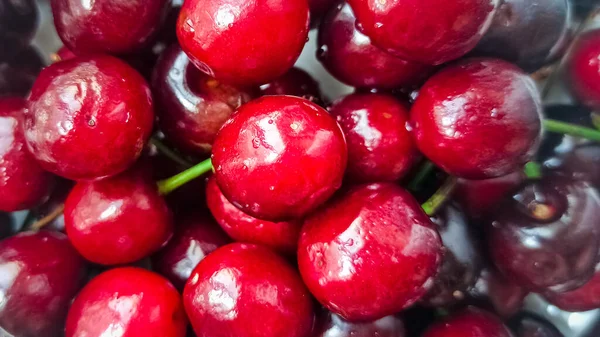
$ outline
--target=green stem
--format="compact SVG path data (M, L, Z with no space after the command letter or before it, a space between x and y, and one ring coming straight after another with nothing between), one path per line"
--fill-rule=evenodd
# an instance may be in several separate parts
M427 160L421 165L421 167L417 175L413 178L409 184L408 189L412 191L418 191L423 182L433 170L434 170L435 166L431 161Z
M193 165L184 159L156 138L152 137L149 142L156 147L158 151L175 162L184 167L187 168L191 167Z
M457 181L456 177L450 177L447 178L443 185L424 203L423 202L422 207L426 214L430 216L434 215L441 206L447 201L450 196L456 185Z
M533 162L529 162L525 165L524 172L528 179L540 179L542 176L542 171L541 166L539 163L535 162L531 161Z
M600 131L594 129L581 126L560 121L549 119L545 119L543 123L546 130L547 131L555 133L565 134L586 139L600 142Z
M159 193L163 195L166 195L190 181L195 179L203 175L208 172L212 170L212 164L210 158L209 158L182 172L174 176L161 181L157 182Z

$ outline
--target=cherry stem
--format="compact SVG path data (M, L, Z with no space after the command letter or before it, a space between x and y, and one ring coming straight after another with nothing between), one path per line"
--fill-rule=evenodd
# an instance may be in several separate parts
M47 225L54 220L63 213L64 209L64 203L62 203L56 207L52 212L41 219L33 223L30 227L31 230L38 230L42 228Z
M435 166L431 161L427 160L421 165L421 166L418 173L417 174L408 185L408 189L412 191L418 191L420 187L429 174L432 172L435 167Z
M162 195L166 195L170 193L185 184L211 171L212 167L211 159L209 158L176 175L166 179L157 182L159 193Z
M541 166L539 163L535 162L529 162L525 165L524 170L524 172L527 178L530 179L540 179L542 176L542 171Z
M421 205L426 214L430 216L434 215L444 203L448 200L452 193L455 187L457 182L457 178L452 176L446 179L443 184L426 202Z
M585 127L556 120L549 119L545 119L543 123L546 130L550 132L569 135L586 139L600 142L600 131L590 128Z
M160 152L173 161L186 168L189 168L193 166L193 165L179 155L164 144L159 140L156 138L152 137L150 141L150 143L156 147L159 152Z

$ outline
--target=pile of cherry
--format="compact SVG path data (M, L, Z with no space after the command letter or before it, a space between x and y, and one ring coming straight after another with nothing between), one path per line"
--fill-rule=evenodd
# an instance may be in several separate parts
M350 0L346 3L323 0L188 0L181 5L165 0L51 0L55 27L64 45L45 69L38 53L28 45L36 31L38 15L34 0L0 0L0 211L31 210L23 226L13 231L6 212L0 218L0 328L14 337L232 337L534 337L562 337L548 321L522 311L524 297L534 292L564 311L583 311L600 308L600 135L600 72L600 30L584 31L572 23L588 15L580 8L590 1L544 0ZM319 60L335 78L357 90L330 103L310 74L293 67L307 41L310 27L318 28ZM579 106L545 106L535 79L564 80Z

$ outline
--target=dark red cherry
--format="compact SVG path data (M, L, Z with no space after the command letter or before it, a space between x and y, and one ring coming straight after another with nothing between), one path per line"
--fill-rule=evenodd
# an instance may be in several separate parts
M579 37L572 49L567 60L566 71L566 75L569 81L569 88L578 99L584 104L594 109L600 108L600 29L596 29L585 33Z
M594 276L590 280L580 287L571 291L561 292L555 292L549 291L544 293L544 297L551 303L563 310L573 312L587 311L600 308L600 266L597 266Z
M182 289L194 269L201 260L219 247L232 241L223 231L215 221L207 214L203 212L195 212L181 216L176 221L176 228L175 233L169 243L156 254L152 257L152 265L154 270L168 278L178 289Z
M2 45L0 52L0 60L5 60L19 53L20 49L28 45L33 38L37 29L39 16L37 6L35 0L12 0L8 1L3 1L0 7L0 45Z
M43 231L38 233L30 232L24 232L7 239L0 241L0 296L2 303L0 310L0 327L15 336L24 337L55 337L62 336L66 315L72 299L83 284L86 270L84 261L70 244L66 236L60 233Z
M291 96L265 96L244 105L227 121L220 131L214 144L212 157L216 180L224 195L237 207L246 213L258 218L273 221L280 221L301 217L321 205L340 187L347 161L347 148L343 133L336 121L323 109L307 100Z
M166 279L157 274L140 268L126 267L109 270L100 274L89 282L77 296L69 311L66 326L65 337L102 337L108 334L115 336L140 337L184 337L186 333L187 320L179 293Z
M208 256L196 267L186 285L183 295L184 306L196 335L206 337L234 336L239 337L309 337L313 327L314 313L312 300L299 275L285 260L264 247L237 243L221 247Z
M203 155L210 152L217 133L223 124L238 107L252 99L257 94L251 90L242 90L222 83L199 71L195 66L190 63L189 59L176 43L164 51L159 60L153 74L153 89L158 106L157 112L161 129L165 134L169 141L179 148L190 153Z
M488 246L495 265L513 282L533 290L541 290L568 291L580 286L591 278L598 260L598 252L600 248L600 230L597 225L600 220L600 197L595 189L585 182L568 180L550 176L540 181L534 181L526 184L511 197L507 199L489 220L491 224L488 235Z
M448 1L441 3L435 0L408 0L390 1L348 0L359 22L359 29L369 36L375 45L388 52L408 60L437 65L461 57L474 48L490 25L498 0L462 0Z
M410 194L396 185L389 183L356 186L307 218L302 229L298 251L298 264L304 280L312 294L327 308L347 320L374 320L397 312L413 304L423 296L432 285L434 276L442 259L442 245L435 226Z
M331 115L335 117L345 134L348 147L348 164L346 175L353 182L370 182L393 181L399 180L408 172L419 157L417 148L406 126L409 117L408 104L386 94L364 94L356 93L342 98L334 103L330 108Z
M171 237L173 233L173 226L170 212L163 198L159 195L155 184L137 170L131 170L118 176L97 181L77 183L70 193L65 203L65 222L67 235L80 254L92 262L105 265L124 264L134 262L152 254L164 245Z
M323 106L324 101L323 96L319 87L319 83L309 74L305 71L297 67L293 67L283 75L260 87L262 95L290 95L304 98Z
M119 54L128 53L138 50L145 45L159 28L170 7L170 0L96 0L91 2L82 0L51 0L55 27L61 39L66 46L77 54L102 53L110 53Z
M258 219L247 214L242 211L235 206L223 195L214 178L212 176L208 181L206 191L206 195L208 206L213 216L227 234L235 240L241 242L264 245L280 252L288 254L296 254L301 225L300 221L295 220L280 222L272 222Z
M595 185L593 186L600 187L600 147L596 144L586 144L578 146L564 156L560 161L560 166L556 170L577 180L585 180L590 182Z
M24 128L28 147L44 169L72 180L85 180L114 175L123 171L133 164L140 154L152 130L154 117L150 89L142 77L128 65L113 57L99 55L72 59L52 64L41 72L31 92Z
M312 336L317 337L401 337L405 336L404 324L399 317L392 315L373 321L365 322L349 322L337 315L330 312L326 312L320 317L315 331Z
M508 323L509 327L514 331L516 337L564 337L564 335L551 323L537 315L526 312L527 313L522 313L511 319Z
M474 287L469 290L470 296L469 302L473 302L478 306L487 308L502 317L511 317L524 307L524 298L529 294L529 291L513 282L513 280L505 278L504 276L492 267L489 266L482 270Z
M541 109L540 97L532 79L515 66L504 61L493 59L471 59L447 67L429 79L421 89L411 111L411 123L417 146L427 157L450 174L467 179L484 179L502 176L521 169L523 165L532 158L539 145L541 137Z
M512 337L513 335L505 325L501 322L499 318L488 312L471 307L463 311L453 315L431 326L422 337Z
M0 96L19 96L24 97L28 95L32 86L38 75L44 66L44 62L39 53L34 47L30 46L9 59L5 61L0 62Z
M336 4L336 0L308 0L311 21L318 24L318 20L331 8Z
M306 0L285 0L261 1L231 0L226 3L220 0L190 0L184 2L177 26L177 34L182 47L192 61L200 70L222 82L243 86L264 84L282 75L291 68L299 56L308 36L309 22L309 8Z
M318 38L319 50L316 55L320 61L329 72L339 80L351 86L365 88L396 89L402 87L407 87L419 84L432 72L433 67L416 62L407 61L389 54L373 45L370 39L357 29L356 19L349 5L345 3L339 3L336 7L331 9L327 14L320 25Z
M35 159L29 152L26 146L22 128L26 100L16 97L5 97L0 99L0 211L9 212L31 208L42 202L48 197L55 180L53 175L43 170Z

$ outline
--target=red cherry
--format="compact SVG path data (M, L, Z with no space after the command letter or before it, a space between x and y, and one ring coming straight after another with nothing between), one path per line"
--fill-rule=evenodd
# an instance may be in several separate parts
M301 232L298 253L298 264L304 280L312 294L327 308L347 320L374 320L397 312L411 305L424 295L433 282L433 278L441 261L442 245L434 224L408 192L393 184L372 184L355 187L339 198L307 218Z
M154 117L150 90L142 77L133 69L118 59L108 56L89 56L55 63L44 69L36 81L29 98L30 102L25 121L25 135L29 148L44 169L72 180L80 180L93 179L117 174L131 166L141 153L152 130Z
M581 102L593 109L600 108L600 29L596 29L581 35L573 48L567 61L567 69L566 73L570 83L569 87Z
M312 337L405 337L405 332L404 325L401 319L393 315L387 316L377 320L368 322L347 322L339 316L328 311L321 319L317 326L316 331Z
M53 176L42 169L27 149L22 129L23 117L26 102L23 98L10 97L0 98L0 210L7 212L28 209L44 201L48 196L55 180Z
M260 87L262 95L288 95L300 97L307 99L319 105L323 105L323 96L319 87L319 83L309 74L300 68L294 67L283 75Z
M443 321L433 325L426 332L422 337L512 337L513 335L505 325L496 317L488 312L470 307L464 311L454 315Z
M474 287L470 290L470 294L478 306L482 306L488 308L502 317L506 318L514 315L523 308L525 297L529 294L528 290L518 285L511 280L506 278L491 266L482 270Z
M415 139L418 147L427 157L450 174L467 179L483 179L501 176L521 169L523 165L532 158L539 145L541 137L541 100L532 79L515 66L504 61L492 59L471 59L445 68L429 79L421 89L411 111L411 122Z
M406 126L409 116L407 104L391 96L383 94L353 94L336 101L330 108L331 115L335 117L345 134L348 147L348 159L347 176L351 181L366 182L395 181L403 177L417 160L419 156L416 146Z
M114 177L92 182L79 182L71 191L65 203L65 223L67 235L77 250L87 259L95 263L106 265L123 264L134 262L143 258L156 251L164 245L172 235L173 227L170 212L165 202L159 194L155 184L137 171L133 170Z
M565 292L548 292L544 293L544 297L551 303L563 310L574 312L586 311L600 308L600 266L597 266L594 276L586 283L582 286L574 290Z
M179 293L166 279L157 274L140 268L130 267L109 270L102 273L93 279L84 287L75 300L69 311L66 326L66 337L76 337L80 336L95 337L100 337L108 335L134 337L184 337L186 333L187 320Z
M291 68L299 56L303 47L307 40L309 25L309 8L306 0L285 0L261 1L231 0L225 4L220 0L190 0L184 2L177 25L177 34L183 49L198 68L209 75L224 82L242 86L264 84L282 75Z
M196 335L206 337L230 336L243 337L308 337L313 327L314 312L311 298L298 274L286 261L269 250L260 246L235 243L221 247L205 258L194 270L184 289L183 298L186 311Z
M347 150L344 136L338 124L325 110L307 100L291 96L266 96L243 105L221 129L214 144L212 157L216 180L223 193L230 201L244 212L261 219L277 221L299 218L322 204L340 187L347 161Z
M213 216L225 231L235 240L241 242L264 245L283 253L292 254L296 254L301 225L300 221L272 222L258 219L243 212L236 207L223 195L214 178L211 177L208 181L206 191L206 196L209 208Z
M362 31L371 38L374 44L386 51L409 60L436 65L461 57L474 48L490 25L498 0L459 0L440 2L436 0L408 0L388 1L348 0L355 13Z

